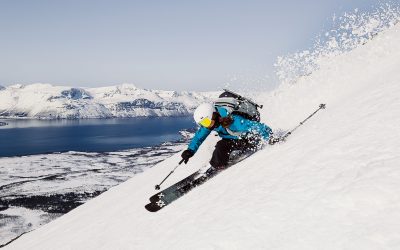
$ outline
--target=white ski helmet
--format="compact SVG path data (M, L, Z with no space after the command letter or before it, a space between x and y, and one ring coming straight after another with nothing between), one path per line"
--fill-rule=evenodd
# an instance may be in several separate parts
M201 104L195 109L194 114L194 119L196 123L201 125L205 127L209 127L211 124L213 114L216 110L213 104L209 103L205 103Z

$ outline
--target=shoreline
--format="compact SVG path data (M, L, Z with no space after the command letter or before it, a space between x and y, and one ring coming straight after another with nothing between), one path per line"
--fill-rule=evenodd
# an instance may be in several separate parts
M1 120L2 124L7 123L7 126L0 126L0 140L9 141L8 145L4 144L0 145L0 158L7 157L19 157L31 155L58 153L64 153L72 151L87 152L112 152L150 146L157 146L164 142L169 142L182 139L179 134L179 130L190 128L194 126L191 118L189 116L176 118L166 117L121 118L105 119L55 120L22 119L10 120ZM36 139L39 144L32 146Z

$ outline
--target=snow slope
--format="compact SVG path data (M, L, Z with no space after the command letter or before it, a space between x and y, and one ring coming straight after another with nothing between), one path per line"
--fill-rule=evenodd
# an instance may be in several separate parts
M320 112L297 131L286 143L267 148L226 171L157 213L149 213L143 207L154 192L154 187L174 166L179 160L178 154L81 206L64 216L16 240L4 249L241 249L400 249L400 121L400 25L396 25L376 36L369 42L346 53L326 58L319 62L319 69L298 80L295 85L283 85L272 93L261 94L257 99L265 104L262 118L274 128L289 129L314 110L322 102L327 103L327 109ZM166 186L187 175L207 162L217 138L211 135L187 166L181 166L167 182Z

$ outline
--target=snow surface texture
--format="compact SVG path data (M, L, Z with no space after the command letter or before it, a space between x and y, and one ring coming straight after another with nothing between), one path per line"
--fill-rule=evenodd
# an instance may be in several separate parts
M132 84L124 84L116 86L96 88L75 88L60 86L54 86L47 84L35 83L37 84L24 85L18 84L10 86L0 91L0 117L21 117L47 119L57 119L64 118L68 119L89 118L134 117L143 116L180 116L190 114L196 106L216 95L216 93L197 92L184 92L153 90L141 89Z
M318 68L307 76L300 78L295 85L285 84L272 93L261 94L258 100L265 105L262 115L265 122L275 128L290 129L322 103L327 103L327 109L320 112L292 135L286 143L267 148L222 173L157 213L149 213L143 207L154 192L154 185L164 178L180 159L179 155L175 155L143 173L106 192L58 219L20 238L4 249L242 249L400 249L400 91L400 25L393 25L363 45L341 54L319 58ZM182 165L166 182L164 187L175 182L207 163L217 138L211 135L186 167Z

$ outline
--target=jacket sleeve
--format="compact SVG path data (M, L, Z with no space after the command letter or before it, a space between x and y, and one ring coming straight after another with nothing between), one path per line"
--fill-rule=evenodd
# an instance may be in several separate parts
M188 149L192 150L194 153L197 152L198 149L203 142L211 132L212 131L204 127L200 126L200 127L192 139L188 147Z
M271 132L272 134L272 129L268 126L266 124L254 121L248 120L246 120L247 122L246 126L248 131L252 134L258 135L262 137L263 139L267 141L269 139Z

